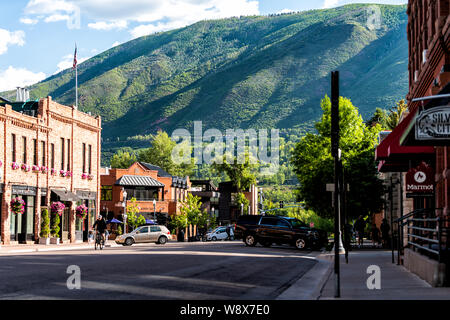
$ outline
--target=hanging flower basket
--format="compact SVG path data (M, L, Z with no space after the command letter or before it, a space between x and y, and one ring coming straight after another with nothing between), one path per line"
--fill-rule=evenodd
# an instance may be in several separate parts
M53 168L51 170L51 175L53 176L57 175L57 170Z
M26 172L29 172L31 170L30 166L26 164L22 164L21 167L22 170Z
M18 170L20 167L20 165L16 162L12 162L11 166L13 170Z
M89 175L87 173L83 173L81 177L83 178L81 179L88 179Z
M17 215L18 214L23 214L24 212L25 206L25 202L23 199L19 198L13 198L10 203L11 211Z
M58 214L60 216L62 215L64 208L65 210L65 205L61 202L52 202L51 206L51 210L52 214Z
M35 173L40 172L40 167L36 165L33 165L32 167L32 171L35 172Z
M70 171L66 171L66 177L72 177L73 173Z
M46 174L48 172L48 168L44 166L42 166L41 165L40 170L43 174Z
M59 172L61 177L66 177L67 174L66 171L62 170L60 170L60 172Z
M88 209L86 205L83 204L76 207L76 214L78 218L84 219L86 216L88 212Z

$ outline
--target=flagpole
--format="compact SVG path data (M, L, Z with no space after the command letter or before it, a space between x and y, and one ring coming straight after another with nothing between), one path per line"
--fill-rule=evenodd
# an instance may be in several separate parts
M78 81L77 68L77 64L75 67L75 79L76 89L75 87L76 100L75 105L78 110Z

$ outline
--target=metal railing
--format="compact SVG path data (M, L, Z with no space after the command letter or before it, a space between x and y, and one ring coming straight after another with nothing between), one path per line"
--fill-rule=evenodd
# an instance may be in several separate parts
M398 236L397 243L397 261L400 265L400 256L404 254L404 248L409 248L440 262L448 260L449 256L448 252L450 248L449 229L450 226L448 218L441 218L443 215L439 215L435 212L443 209L418 209L394 221L397 225Z

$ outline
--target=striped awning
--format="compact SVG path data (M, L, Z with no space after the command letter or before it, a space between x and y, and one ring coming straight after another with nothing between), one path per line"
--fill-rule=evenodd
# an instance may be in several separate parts
M154 179L148 176L130 175L124 175L116 181L115 185L126 186L140 186L159 187L164 187L165 185Z

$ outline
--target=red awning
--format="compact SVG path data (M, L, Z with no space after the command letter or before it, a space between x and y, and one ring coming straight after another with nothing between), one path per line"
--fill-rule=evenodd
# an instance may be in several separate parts
M424 160L430 156L434 156L434 147L430 146L400 146L400 138L405 130L415 118L416 111L409 113L379 145L375 151L375 157L376 161L380 161L378 168L380 172L399 172L408 170L409 160L420 159Z

